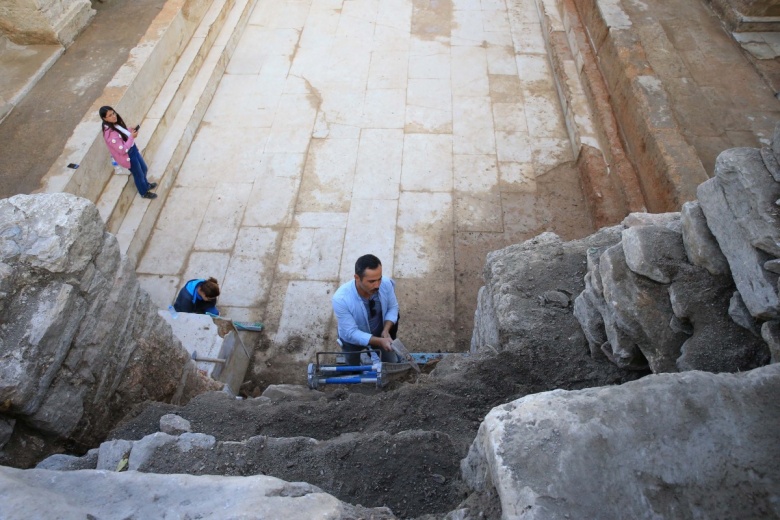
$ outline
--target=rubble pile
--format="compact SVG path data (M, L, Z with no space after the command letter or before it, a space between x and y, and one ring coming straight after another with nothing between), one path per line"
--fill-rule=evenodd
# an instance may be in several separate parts
M648 368L655 373L700 370L715 372L735 372L749 370L780 359L780 302L778 284L780 269L780 127L777 127L771 149L736 148L725 151L717 158L714 177L698 186L698 201L685 203L681 212L658 215L632 214L624 220L618 243L588 249L585 289L574 301L574 312L585 333L593 357L605 357L622 368L643 370Z

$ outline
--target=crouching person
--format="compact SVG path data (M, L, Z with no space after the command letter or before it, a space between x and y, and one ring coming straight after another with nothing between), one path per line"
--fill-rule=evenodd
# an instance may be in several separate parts
M220 289L217 280L211 277L206 280L202 279L193 279L188 281L180 291L174 304L174 309L179 312L203 314L208 313L219 315L219 312L216 306L218 296L220 295Z

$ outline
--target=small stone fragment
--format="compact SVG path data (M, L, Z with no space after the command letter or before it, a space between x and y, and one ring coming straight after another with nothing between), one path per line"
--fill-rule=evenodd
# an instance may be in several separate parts
M190 422L183 418L175 414L165 414L160 419L160 431L170 435L180 435L180 434L192 431Z

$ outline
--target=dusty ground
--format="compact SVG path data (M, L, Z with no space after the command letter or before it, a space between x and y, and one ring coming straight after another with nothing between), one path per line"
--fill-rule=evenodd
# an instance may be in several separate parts
M177 413L191 422L193 431L210 434L222 442L215 449L180 453L176 450L161 453L143 470L164 473L246 475L264 473L288 480L309 482L350 503L366 506L388 506L401 518L422 518L424 514L441 515L456 508L466 498L487 511L486 518L495 518L495 502L484 496L469 496L459 477L459 462L466 454L484 415L494 406L533 393L555 389L574 389L623 383L643 375L622 371L605 361L591 359L583 336L570 308L544 304L538 297L547 290L564 290L576 295L582 288L585 256L580 253L552 259L543 272L533 273L522 287L526 307L537 308L541 321L513 350L497 351L486 349L476 356L453 355L438 364L434 371L383 390L367 387L331 388L313 400L258 399L236 400L224 394L212 393L199 396L183 408L153 403L140 406L113 431L110 438L138 439L159 430L159 418L166 413Z

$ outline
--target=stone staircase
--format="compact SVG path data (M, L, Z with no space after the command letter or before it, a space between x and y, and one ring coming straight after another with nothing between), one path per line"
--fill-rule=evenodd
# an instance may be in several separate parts
M137 262L182 163L254 6L256 0L214 0L142 122L143 131L139 137L142 152L149 166L148 179L158 182L157 199L152 201L138 197L134 183L129 176L112 176L97 203L99 209L111 232L116 235L122 252Z
M94 201L110 232L117 236L122 252L137 261L151 232L194 136L257 0L169 0L130 56L77 126L62 153L45 177L42 192L69 192ZM137 143L149 167L148 178L159 185L156 191L158 198L153 200L139 198L131 175L116 175L99 131L100 121L96 110L103 105L112 105L129 122L141 122L142 128ZM77 170L65 168L68 163L80 164Z
M601 226L610 225L620 220L626 213L647 210L636 172L620 139L619 128L611 104L610 93L603 79L589 39L588 29L584 26L573 0L536 0L537 7L556 86L572 148L589 209L595 224Z

